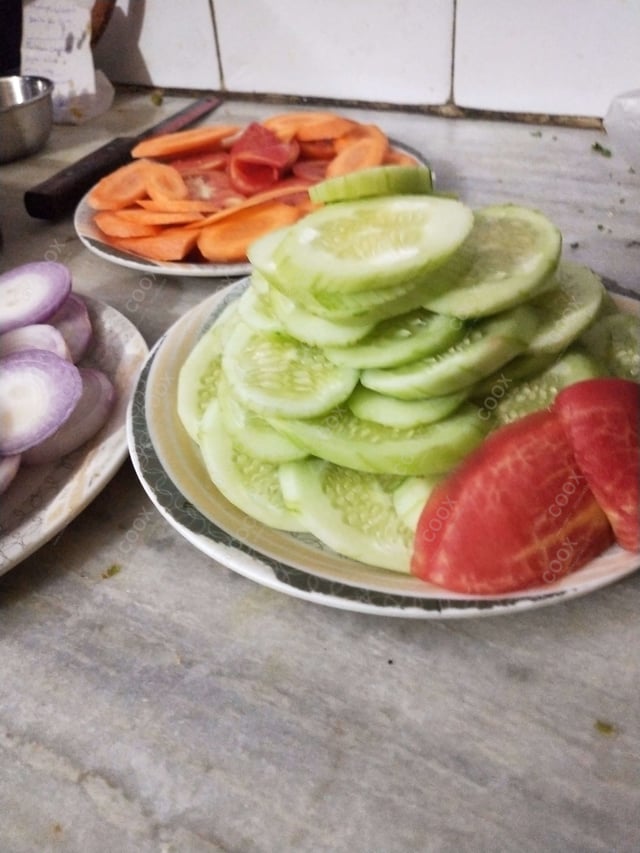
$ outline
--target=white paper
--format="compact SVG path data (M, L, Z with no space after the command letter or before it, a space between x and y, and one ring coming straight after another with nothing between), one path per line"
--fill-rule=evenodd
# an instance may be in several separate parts
M91 10L92 2L83 0L31 0L23 5L23 30L21 52L21 73L47 77L54 82L53 103L53 114L55 123L81 123L107 109L113 98L113 90L109 82L103 77L97 80L91 48Z

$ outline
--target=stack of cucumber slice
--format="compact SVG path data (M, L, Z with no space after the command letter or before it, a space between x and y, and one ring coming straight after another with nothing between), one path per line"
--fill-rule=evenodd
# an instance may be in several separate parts
M313 199L320 207L294 225L263 236L250 250L253 272L241 294L217 318L189 355L180 372L177 401L180 420L199 448L213 485L234 505L261 523L283 530L309 532L338 553L383 569L408 572L417 517L433 485L500 424L548 405L561 387L590 376L610 373L640 380L637 359L638 319L620 313L606 296L601 280L588 269L561 259L561 234L541 212L513 204L496 205L473 211L460 200L433 194L430 170L422 167L383 167L315 185Z

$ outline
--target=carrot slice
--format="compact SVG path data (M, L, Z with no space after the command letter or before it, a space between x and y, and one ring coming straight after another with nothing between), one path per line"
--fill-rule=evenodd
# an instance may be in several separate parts
M341 136L335 139L335 147L337 153L355 142L364 138L376 140L380 145L385 145L387 149L389 146L389 140L385 133L375 124L357 124Z
M304 142L336 139L342 136L351 130L356 126L356 122L341 116L331 114L321 116L302 124L295 135L299 142Z
M212 125L188 129L171 133L150 137L139 142L132 150L132 158L148 157L164 158L185 155L202 149L216 147L239 130L239 125Z
M141 222L137 223L128 221L122 218L119 211L102 210L96 213L94 217L94 222L103 234L109 237L136 237L153 236L159 233L161 229L159 226Z
M114 213L122 220L136 224L159 225L185 224L199 220L204 218L202 213L197 211L153 211L142 208L125 208Z
M186 225L185 228L204 228L230 216L241 210L247 210L268 201L282 200L287 197L307 190L309 185L308 181L284 178L273 188L251 196L238 204L212 214L199 222Z
M415 157L407 153L392 147L390 147L385 155L383 163L385 165L404 165L415 166L418 162Z
M296 207L275 200L248 208L236 208L232 215L205 228L200 232L197 241L198 249L207 260L218 263L237 262L246 260L248 247L258 238L278 228L292 224L299 219L302 214Z
M188 198L186 199L140 199L136 202L142 209L161 213L208 213L217 211L223 206L220 202L214 199L206 199Z
M375 167L382 164L388 149L388 141L386 135L374 126L363 126L371 129L340 149L339 153L328 163L326 177L334 177L367 168Z
M144 237L116 238L111 240L111 245L125 251L142 257L160 262L179 261L184 259L196 246L199 232L186 230L185 226L176 226L162 229L160 233L153 236Z
M332 119L336 117L333 113L329 112L315 111L306 111L302 112L293 112L273 115L262 121L261 124L271 130L284 141L289 141L298 136L300 129L306 125L311 123L324 121Z
M145 176L145 185L148 196L153 199L183 199L188 197L189 193L188 187L180 173L173 167L167 164L159 162L148 162L148 170Z
M337 152L335 146L335 140L331 139L321 139L317 140L303 141L299 142L300 150L300 159L315 160L328 160L333 159Z
M98 181L89 193L87 200L90 207L96 210L113 210L128 206L146 195L146 177L150 160L136 160L118 168Z

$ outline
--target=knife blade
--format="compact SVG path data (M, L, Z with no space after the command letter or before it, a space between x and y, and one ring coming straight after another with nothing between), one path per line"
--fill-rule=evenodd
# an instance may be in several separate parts
M222 99L214 96L207 96L195 101L173 115L161 121L134 137L117 137L69 166L64 168L43 182L27 190L24 195L25 207L30 216L42 219L55 220L71 212L83 196L98 180L131 160L131 151L138 142L149 137L172 132L182 129L215 110L222 103Z

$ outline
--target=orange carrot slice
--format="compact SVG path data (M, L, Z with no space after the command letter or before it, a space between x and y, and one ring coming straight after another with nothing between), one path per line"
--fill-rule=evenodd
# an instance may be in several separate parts
M240 128L236 125L212 125L188 129L171 133L150 137L139 142L132 150L132 158L151 157L163 158L186 155L202 149L215 147L219 145L226 139L234 135Z
M320 139L318 140L303 141L299 142L300 150L300 156L298 162L302 159L321 160L328 160L333 159L337 152L335 146L335 139Z
M102 210L96 213L94 217L94 222L103 234L109 237L136 237L153 236L159 233L161 229L158 225L154 225L140 222L136 223L128 221L122 218L119 211Z
M204 218L202 213L198 211L153 211L142 208L125 208L113 213L123 221L135 224L160 225L184 224L200 220Z
M189 193L188 187L180 173L173 167L165 163L148 161L148 170L145 175L145 187L149 198L160 200L165 199L183 199L188 197Z
M351 130L356 126L356 122L341 116L330 114L312 119L300 126L296 134L296 138L300 142L337 139Z
M99 180L89 193L87 200L90 207L96 210L113 210L128 206L146 195L146 177L149 161L145 160L137 160L123 166Z
M198 249L207 260L217 263L232 263L246 260L248 247L258 238L278 228L293 224L303 214L295 207L273 199L250 208L236 208L231 215L201 230L197 239Z
M214 199L204 199L188 198L186 199L140 199L136 202L142 209L161 213L165 212L170 213L208 213L217 211L223 206L220 202Z
M409 154L392 147L390 147L385 155L383 163L385 165L405 165L414 166L418 164L416 158Z
M389 146L389 140L385 133L375 124L356 124L347 132L341 136L335 139L335 147L337 153L355 142L364 138L376 140L380 146L384 145L386 150Z
M261 123L272 131L284 141L288 142L293 139L316 139L331 138L337 134L345 133L349 128L345 126L344 122L350 122L350 127L357 123L331 112L317 111L308 111L293 113L280 113L265 119Z
M111 245L130 253L138 255L146 259L162 262L181 261L195 248L198 238L198 231L189 231L183 226L163 228L160 233L153 236L144 237L112 238Z
M365 126L369 129L353 141L339 148L339 153L328 163L326 177L334 177L367 168L375 167L382 164L388 149L388 139L375 125ZM341 139L336 141L337 148Z
M260 123L271 130L284 141L290 141L297 136L301 128L308 124L331 120L337 116L330 112L314 111L302 111L272 115Z
M216 223L223 219L228 217L240 210L246 210L269 201L282 200L289 196L293 196L308 189L309 181L294 179L282 179L276 187L254 195L235 205L213 213L199 222L186 225L185 228L203 228Z

